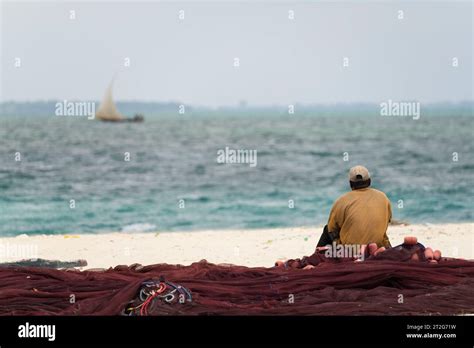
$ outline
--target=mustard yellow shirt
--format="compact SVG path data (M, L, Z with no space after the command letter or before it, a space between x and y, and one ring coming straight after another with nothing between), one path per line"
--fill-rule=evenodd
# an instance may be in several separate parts
M328 223L328 228L329 232L335 232L339 231L339 239L335 242L343 244L359 244L376 243L379 247L383 246L390 247L390 243L386 233L388 225L392 218L391 205L389 200L384 193L370 187L351 191L340 197L334 204L331 210Z

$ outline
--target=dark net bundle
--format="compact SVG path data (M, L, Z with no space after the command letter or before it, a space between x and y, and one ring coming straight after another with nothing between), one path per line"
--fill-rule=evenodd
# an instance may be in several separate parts
M216 265L203 261L187 266L162 264L146 266L118 266L103 272L47 269L35 267L6 267L0 269L0 315L387 315L444 315L474 313L474 262L455 259L444 259L437 264L407 261L416 250L393 248L375 257L369 257L366 261L356 262L352 259L328 259L317 253L309 257L294 261L316 265L315 269L305 270L292 268L251 268L233 265Z

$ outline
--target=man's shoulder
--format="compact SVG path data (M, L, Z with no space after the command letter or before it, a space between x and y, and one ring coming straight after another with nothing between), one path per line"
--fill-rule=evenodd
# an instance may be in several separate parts
M334 205L339 205L352 202L355 200L361 199L363 196L360 195L361 192L365 192L366 194L371 195L378 197L381 199L389 200L385 193L379 190L370 187L363 189L359 190L355 190L347 192L342 195L335 201Z
M354 191L351 191L347 192L338 197L334 204L335 205L340 205L353 200L354 197L353 194Z
M374 188L368 188L368 190L369 190L371 194L379 196L384 198L388 200L388 198L384 192L376 189Z

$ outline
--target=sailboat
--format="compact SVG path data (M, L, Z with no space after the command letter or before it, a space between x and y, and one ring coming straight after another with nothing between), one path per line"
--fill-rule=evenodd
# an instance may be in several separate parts
M128 118L122 115L117 108L114 102L112 93L113 89L113 80L112 80L105 93L102 101L95 115L97 119L106 122L143 122L144 118L142 114L137 114L132 118Z

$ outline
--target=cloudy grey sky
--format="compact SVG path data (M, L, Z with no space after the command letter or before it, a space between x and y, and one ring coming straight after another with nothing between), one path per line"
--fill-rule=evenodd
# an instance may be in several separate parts
M110 80L116 73L115 94L117 100L174 101L207 106L234 105L244 100L253 105L306 103L369 102L389 99L428 102L472 100L473 62L472 42L473 6L470 1L380 2L247 2L131 2L12 2L2 2L2 51L1 74L2 100L32 100L59 99L96 100L101 98ZM130 57L130 67L123 67L126 57ZM455 68L451 65L455 56L460 65ZM15 67L15 58L21 58L21 67ZM348 58L349 67L343 68L344 56ZM240 67L234 67L234 58L239 58ZM184 10L184 21L178 18L180 10ZM294 11L294 20L288 19L290 9ZM70 20L70 10L74 10L76 19ZM397 18L403 10L403 20Z

